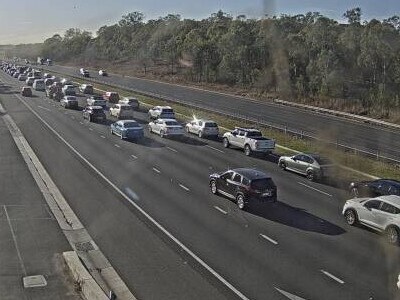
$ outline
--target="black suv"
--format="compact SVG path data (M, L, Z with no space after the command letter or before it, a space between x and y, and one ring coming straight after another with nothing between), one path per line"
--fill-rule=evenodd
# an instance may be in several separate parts
M211 174L209 183L212 194L221 194L234 200L238 204L239 209L243 209L252 204L263 202L277 202L277 188L270 176L258 170L249 168L238 168L219 173Z
M83 111L83 118L89 120L89 122L100 121L104 122L106 120L106 116L104 111L102 107L100 106L87 106Z
M374 197L388 195L395 195L400 196L400 181L389 179L377 179L379 180L370 181L352 182L349 187L349 191L352 196L357 197Z

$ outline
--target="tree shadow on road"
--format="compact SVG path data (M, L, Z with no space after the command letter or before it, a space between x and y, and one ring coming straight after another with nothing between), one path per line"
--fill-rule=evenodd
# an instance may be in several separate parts
M346 232L344 229L328 221L318 217L300 208L291 206L283 202L279 202L266 204L261 207L250 207L248 210L249 213L256 215L274 222L302 230L327 235L340 235Z

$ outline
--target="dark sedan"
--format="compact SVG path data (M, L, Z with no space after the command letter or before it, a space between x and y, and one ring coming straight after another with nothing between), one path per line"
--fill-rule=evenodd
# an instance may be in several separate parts
M277 188L270 176L258 170L249 168L239 168L226 171L221 173L217 173L210 175L210 189L213 194L221 194L235 201L239 209L245 209L248 205L264 202L277 202Z
M355 182L352 182L349 187L349 191L353 197L374 197L388 195L396 195L400 196L400 181L389 179L377 179L379 180Z

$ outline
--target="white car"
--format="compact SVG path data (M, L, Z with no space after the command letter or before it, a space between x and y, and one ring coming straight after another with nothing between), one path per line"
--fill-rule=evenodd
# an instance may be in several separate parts
M27 77L25 74L21 74L18 76L18 80L21 81L26 81Z
M184 128L174 119L158 119L149 123L149 129L150 133L156 133L160 135L161 137L172 136L182 136L184 133Z
M152 119L159 119L157 118L164 119L175 119L175 115L173 109L169 106L155 106L148 111L149 118Z
M84 77L89 77L89 71L83 68L80 69L80 74Z
M400 274L398 275L397 288L400 289Z
M100 106L104 109L106 109L107 105L106 100L104 100L102 96L93 96L89 98L88 97L86 101L88 106Z
M76 97L74 96L64 96L60 101L61 106L65 107L66 108L70 108L77 109L78 107L78 101Z
M196 119L186 124L185 128L188 133L192 133L198 135L200 138L204 136L211 136L216 137L219 135L219 131L217 123L210 120Z
M98 74L101 76L108 76L108 73L104 70L99 70Z
M139 108L139 102L137 98L133 97L125 97L117 102L120 104L127 104L131 106L134 109L138 110Z
M116 104L112 106L109 111L111 116L114 116L119 119L122 118L133 118L133 108L128 104Z
M45 83L43 79L35 79L32 86L36 91L45 91L46 87Z
M342 213L344 215L346 222L350 225L355 225L358 223L362 224L374 230L385 234L388 242L391 244L399 244L400 238L400 196L392 195L385 196L381 196L374 198L354 198L346 201Z

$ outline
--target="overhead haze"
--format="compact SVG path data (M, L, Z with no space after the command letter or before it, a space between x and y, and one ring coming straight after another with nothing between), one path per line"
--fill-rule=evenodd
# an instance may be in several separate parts
M309 11L317 11L329 17L342 21L342 13L348 9L359 6L363 9L364 19L376 18L381 19L400 13L400 1L394 0L386 0L384 6L380 1L371 0L359 1L345 0L331 1L309 0L284 0L280 1L268 0L208 0L198 1L176 0L150 0L146 1L132 0L76 0L72 1L58 0L42 0L35 2L24 0L15 1L5 0L0 0L0 44L11 44L40 42L56 33L62 34L69 28L81 28L95 33L99 27L117 22L123 15L133 11L142 11L148 20L169 14L179 14L184 18L202 19L220 10L235 16L244 14L248 17L258 17L285 14L294 14L305 13Z

